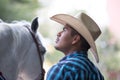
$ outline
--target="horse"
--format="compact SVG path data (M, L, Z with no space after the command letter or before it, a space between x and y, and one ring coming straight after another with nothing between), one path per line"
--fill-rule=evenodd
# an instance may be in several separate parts
M38 27L39 27L38 22L38 18L35 18L31 23L27 21L14 21L9 23L4 21L0 20L0 72L5 80L43 80L44 72L43 67L44 55L46 51L46 50L41 41L40 32L39 34Z

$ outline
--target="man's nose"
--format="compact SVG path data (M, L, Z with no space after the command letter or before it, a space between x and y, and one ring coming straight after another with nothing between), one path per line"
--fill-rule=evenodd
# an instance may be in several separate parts
M57 36L60 37L62 32L58 32Z

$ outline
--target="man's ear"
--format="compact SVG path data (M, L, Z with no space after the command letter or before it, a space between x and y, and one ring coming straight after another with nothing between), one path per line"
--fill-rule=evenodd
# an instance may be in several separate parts
M73 40L72 44L75 44L80 41L80 36L79 35L75 35L73 38Z

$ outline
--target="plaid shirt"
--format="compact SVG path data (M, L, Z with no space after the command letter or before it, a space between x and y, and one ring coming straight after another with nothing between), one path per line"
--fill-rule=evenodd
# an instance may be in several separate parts
M104 78L100 72L88 58L87 56L87 52L82 51L78 53L76 52L75 52L66 56L61 60L60 61L60 62L55 65L51 68L47 74L46 80L104 80Z

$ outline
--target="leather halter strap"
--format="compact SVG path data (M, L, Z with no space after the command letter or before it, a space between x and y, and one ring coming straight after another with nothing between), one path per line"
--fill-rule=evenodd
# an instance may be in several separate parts
M2 72L0 72L0 80L6 80L4 76L3 77Z
M42 70L40 74L41 78L37 80L44 80L45 71L43 67L42 55L41 52L42 52L40 48L41 48L41 47L37 40L35 36L35 33L32 31L31 30L29 27L25 26L29 31L36 45L39 57L40 61L41 66L40 64L41 70Z

